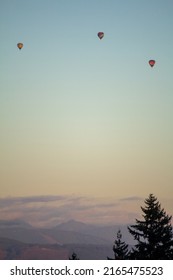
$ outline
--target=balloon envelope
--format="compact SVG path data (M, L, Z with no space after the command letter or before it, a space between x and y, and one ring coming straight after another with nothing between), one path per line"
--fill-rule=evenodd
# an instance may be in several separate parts
M98 34L97 34L100 39L102 39L104 36L104 32L98 32Z
M155 60L149 60L149 63L152 68L155 64Z
M17 46L20 50L23 48L23 43L18 43Z

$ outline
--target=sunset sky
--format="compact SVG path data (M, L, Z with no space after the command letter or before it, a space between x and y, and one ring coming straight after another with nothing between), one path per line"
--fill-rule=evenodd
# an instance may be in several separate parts
M75 219L86 222L121 223L132 221L139 215L144 200L151 192L155 195L169 214L173 215L173 35L173 0L167 0L48 0L0 0L0 127L1 131L0 144L0 219L21 218L35 224L50 225L70 219ZM98 31L102 31L106 34L101 41L97 36ZM148 63L151 58L157 61L152 69ZM17 42L21 42L25 45L22 50L17 49Z

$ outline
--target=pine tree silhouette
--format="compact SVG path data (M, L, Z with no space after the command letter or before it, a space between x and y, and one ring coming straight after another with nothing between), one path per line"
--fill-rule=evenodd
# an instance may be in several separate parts
M150 194L148 198L144 201L146 206L141 208L144 214L142 215L144 219L143 221L136 219L136 224L128 227L130 234L132 234L137 243L130 253L130 259L137 259L142 260L140 259L153 260L162 260L173 259L173 230L171 224L171 219L172 217L166 214L165 210L161 208L161 205L157 199L153 194Z
M128 246L123 240L122 242L122 237L121 230L118 230L117 235L117 239L115 240L115 244L113 245L114 259L119 260L128 259ZM107 259L111 260L111 258L107 257Z
M69 256L69 260L79 260L79 259L76 253L73 252L71 256L71 259Z

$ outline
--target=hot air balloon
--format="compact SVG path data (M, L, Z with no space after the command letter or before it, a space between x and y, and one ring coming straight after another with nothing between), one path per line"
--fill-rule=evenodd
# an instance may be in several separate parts
M149 60L149 63L152 68L155 64L155 60Z
M97 34L100 39L102 39L104 36L104 32L98 32L98 34Z
M20 51L23 47L23 43L18 43L17 46L19 49Z

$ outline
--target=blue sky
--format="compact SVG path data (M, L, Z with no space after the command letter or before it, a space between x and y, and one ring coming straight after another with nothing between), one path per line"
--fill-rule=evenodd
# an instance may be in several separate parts
M2 134L1 140L2 154L1 160L2 186L0 193L1 197L11 196L70 195L119 199L123 197L132 196L146 197L150 193L154 193L161 201L173 197L173 160L173 85L172 80L173 56L172 17L173 1L103 0L68 0L4 1L0 0L0 36L1 40L0 51L0 106L1 118L0 122ZM155 67L151 68L148 63L148 59L156 59ZM98 31L102 31L106 34L101 41L97 36ZM24 46L20 52L16 46L18 42L22 42Z

